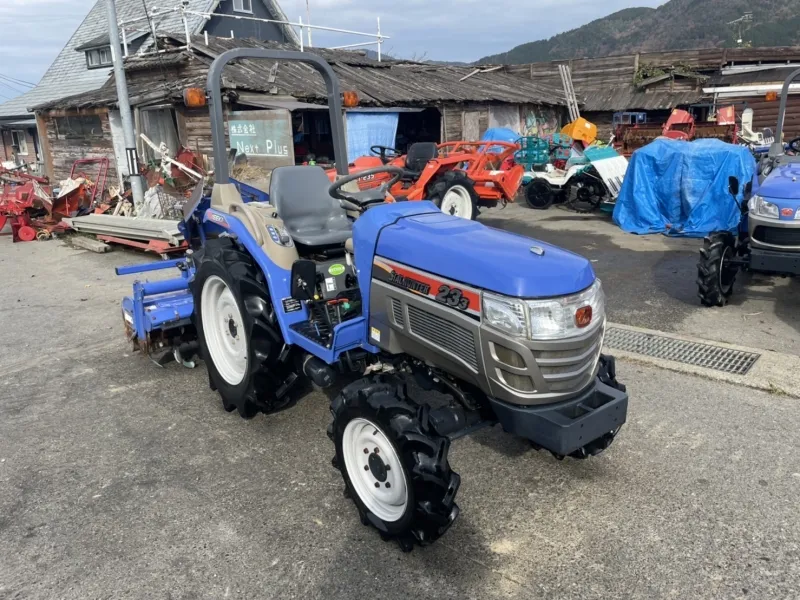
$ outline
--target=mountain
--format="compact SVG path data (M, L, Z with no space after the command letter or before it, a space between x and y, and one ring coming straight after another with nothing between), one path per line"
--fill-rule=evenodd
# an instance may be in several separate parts
M520 45L504 53L485 57L479 60L478 64L512 64L652 51L734 46L737 33L727 23L739 18L746 12L753 12L752 28L743 35L754 46L800 45L800 0L671 0L657 8L633 8L625 9L577 28L549 38Z

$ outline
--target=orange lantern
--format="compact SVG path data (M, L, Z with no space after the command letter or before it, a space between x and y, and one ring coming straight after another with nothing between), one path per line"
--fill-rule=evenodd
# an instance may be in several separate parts
M360 100L358 93L355 91L343 91L343 103L345 107L349 108L358 107Z
M766 94L766 101L771 102L777 101L778 99L778 92L776 91L768 91Z
M188 88L183 91L183 101L186 106L192 108L198 108L206 106L207 102L205 91L201 88L196 88Z

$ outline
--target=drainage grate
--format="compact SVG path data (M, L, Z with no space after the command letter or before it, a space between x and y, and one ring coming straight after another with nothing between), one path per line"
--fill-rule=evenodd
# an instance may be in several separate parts
M760 354L740 351L714 345L677 340L669 337L610 327L606 331L605 345L621 350L639 354L698 366L733 374L745 375L759 358Z

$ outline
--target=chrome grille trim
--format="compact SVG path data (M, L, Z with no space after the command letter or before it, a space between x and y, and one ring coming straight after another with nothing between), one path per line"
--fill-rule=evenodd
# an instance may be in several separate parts
M478 359L474 336L469 330L444 318L439 317L415 306L407 304L409 330L417 336L451 354L455 356L478 372Z
M601 326L585 340L580 347L572 350L549 351L545 350L533 350L534 358L539 368L542 378L546 383L551 392L557 392L581 389L593 376L601 352L605 327Z

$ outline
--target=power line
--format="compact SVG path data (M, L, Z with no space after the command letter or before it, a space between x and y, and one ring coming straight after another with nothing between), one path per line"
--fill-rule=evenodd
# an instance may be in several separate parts
M19 93L26 93L26 91L30 91L17 88L10 84L0 79L0 85L2 85Z
M2 78L21 84L32 87L36 87L36 84L23 80L8 76L2 73L0 73L0 78Z

